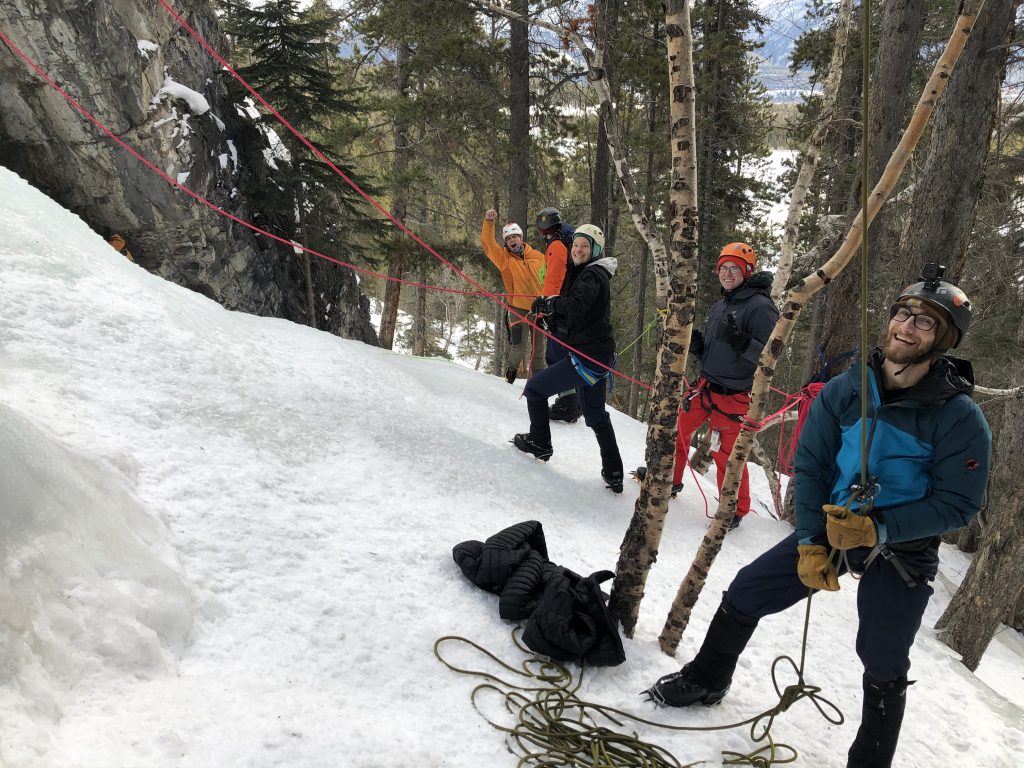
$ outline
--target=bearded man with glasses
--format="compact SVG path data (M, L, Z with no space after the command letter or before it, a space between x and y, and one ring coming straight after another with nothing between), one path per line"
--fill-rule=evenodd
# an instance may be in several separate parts
M715 705L728 693L739 659L761 619L799 603L815 590L838 591L840 575L858 573L856 651L863 666L861 721L848 755L847 768L890 768L895 754L906 705L911 648L920 627L938 569L941 534L966 526L982 506L991 456L991 433L979 407L971 398L974 371L968 361L945 354L959 345L971 322L971 303L959 287L941 280L943 267L928 263L920 281L903 290L892 307L882 346L825 386L813 402L799 440L795 460L796 530L738 572L725 593L696 657L677 672L662 677L646 693L661 706ZM867 390L860 384L865 363ZM862 481L862 462L866 464L867 482Z
M723 297L712 306L701 329L692 331L690 355L700 360L700 378L683 393L678 417L676 451L672 490L673 497L681 490L693 434L707 421L712 432L711 450L717 469L718 488L721 493L727 460L740 431L743 417L749 409L751 389L758 360L779 316L779 311L770 297L773 275L769 272L755 272L756 252L747 243L735 242L723 247L717 263L717 273ZM730 529L737 527L750 508L750 501L747 470L744 466L737 502L737 512L730 524ZM641 480L646 475L646 467L640 466L632 473Z

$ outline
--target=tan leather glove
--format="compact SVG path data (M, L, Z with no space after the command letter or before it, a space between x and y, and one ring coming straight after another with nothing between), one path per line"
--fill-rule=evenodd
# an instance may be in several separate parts
M829 543L834 548L840 550L847 550L859 547L874 547L878 540L877 530L872 518L852 512L843 507L826 503L822 508L826 515L826 531Z
M826 548L822 545L813 545L798 545L799 558L797 566L798 575L802 583L809 588L828 591L839 591L838 576L834 566L829 560Z

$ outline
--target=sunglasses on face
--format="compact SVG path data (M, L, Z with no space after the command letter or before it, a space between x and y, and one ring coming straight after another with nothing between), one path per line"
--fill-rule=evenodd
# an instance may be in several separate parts
M903 323L912 318L913 325L920 330L926 331L933 330L937 325L938 321L933 317L929 315L921 313L914 313L904 307L894 307L891 313L891 319L899 323Z
M742 268L737 266L723 265L718 270L719 274L738 274L742 272Z

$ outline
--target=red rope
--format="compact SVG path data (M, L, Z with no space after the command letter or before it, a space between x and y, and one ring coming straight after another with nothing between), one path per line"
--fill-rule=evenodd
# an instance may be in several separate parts
M477 289L521 320L531 325L541 333L583 358L618 376L647 389L653 390L652 386L640 382L584 354L539 328L513 309L497 299L497 295L489 293L480 285L433 249L395 217L370 195L364 191L299 131L295 128L217 53L202 36L197 33L188 23L163 0L157 0L201 46L214 58L250 93L317 157L329 167L358 194L380 212L397 227L428 252Z
M215 212L252 231L285 245L359 272L404 284L449 293L487 297L522 321L532 325L526 318L500 300L498 296L516 296L512 294L497 294L489 292L444 258L381 207L375 200L362 190L301 135L224 62L176 13L161 0L161 4L219 61L304 143L362 196L416 242L480 291L468 292L422 284L380 274L334 258L262 229L236 216L188 188L167 174L121 139L50 78L38 65L0 30L0 38L4 43L77 111L123 149L170 184ZM552 336L542 329L536 330L583 358L650 391L653 387L630 377L586 355Z

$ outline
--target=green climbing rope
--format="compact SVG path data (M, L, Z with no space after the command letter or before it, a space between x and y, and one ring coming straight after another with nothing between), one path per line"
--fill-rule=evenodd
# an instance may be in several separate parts
M567 666L529 654L513 630L513 641L519 650L529 655L517 668L469 639L450 635L439 638L433 646L436 658L452 671L486 679L469 694L473 707L493 728L505 734L507 749L519 758L517 768L530 766L576 768L688 768L699 763L683 764L664 748L641 739L635 731L623 732L626 722L674 731L717 731L749 726L751 739L756 743L767 742L750 753L723 752L723 764L761 768L795 762L798 754L792 746L775 743L770 734L776 717L804 698L810 699L821 715L835 726L845 722L840 709L820 695L820 688L805 684L803 676L810 611L808 600L799 665L790 656L779 656L770 668L779 703L765 711L740 722L715 726L682 726L650 720L619 709L586 701L577 696L583 682L584 667L576 677ZM491 662L496 672L458 666L441 654L442 645L458 642L475 650ZM512 718L512 725L502 725L486 714L480 697L495 695L499 708ZM784 687L779 684L779 667L787 663L793 668L798 682Z

